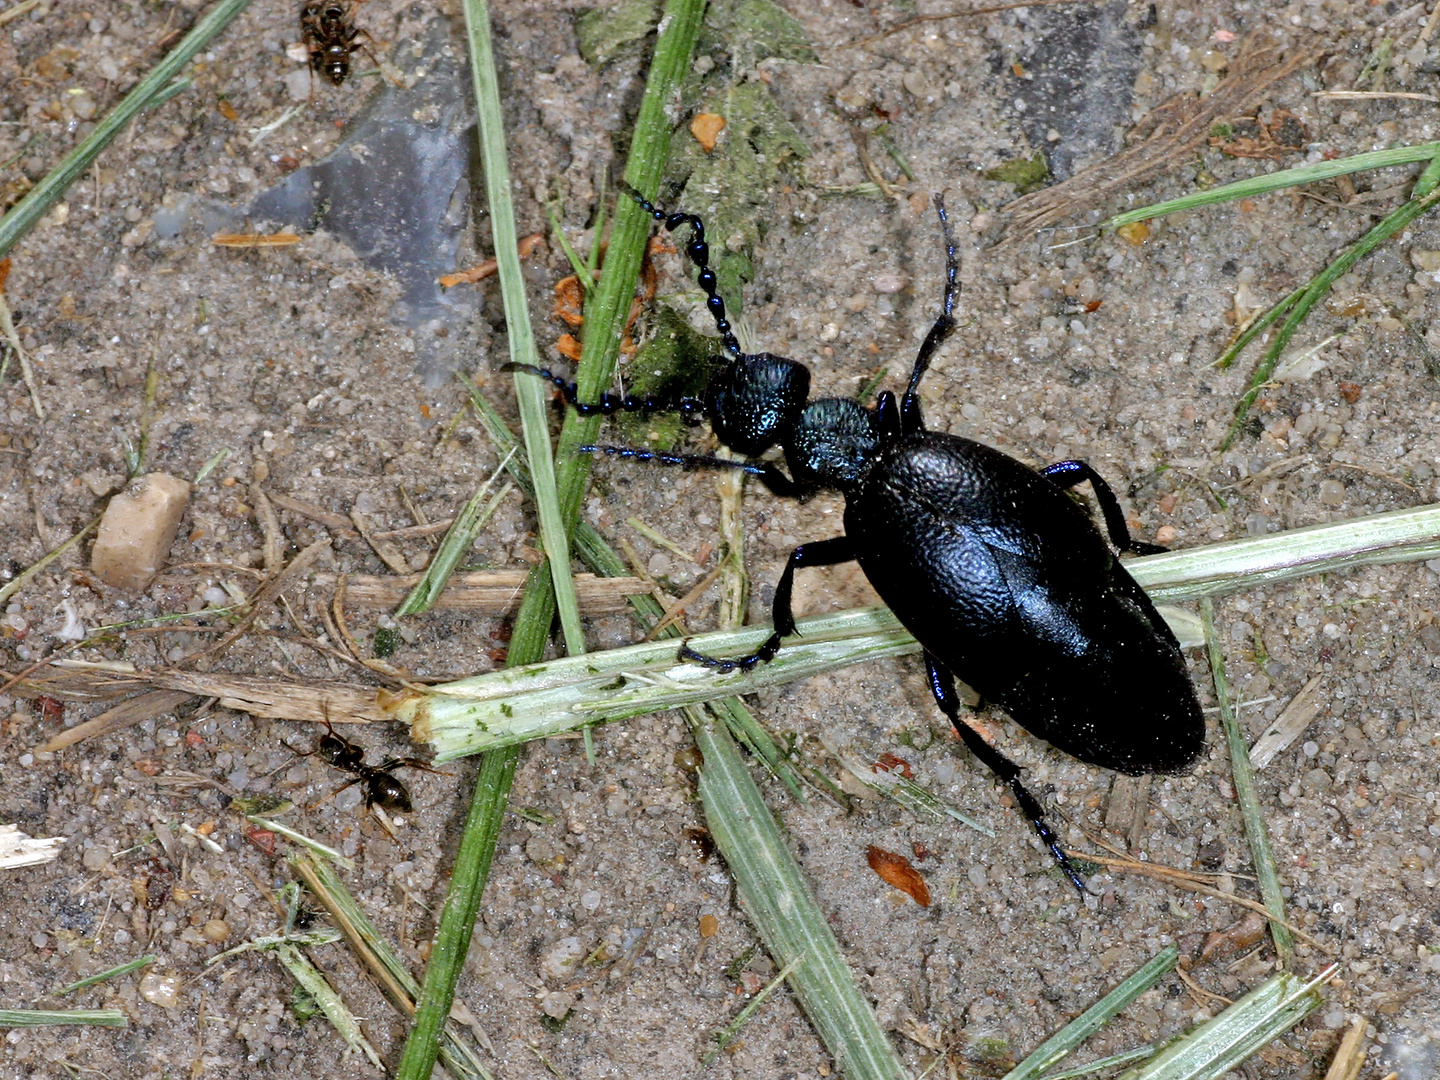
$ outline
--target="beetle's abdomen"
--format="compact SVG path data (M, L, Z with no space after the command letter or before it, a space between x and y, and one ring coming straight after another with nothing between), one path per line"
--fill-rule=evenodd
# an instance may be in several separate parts
M1204 723L1180 651L1148 599L1121 565L1088 514L1060 488L1027 466L981 444L933 431L907 435L882 451L861 487L847 503L845 524L861 565L879 594L922 645L985 698L1001 706L1028 731L1083 761L1131 774L1180 771L1193 763L1204 746Z

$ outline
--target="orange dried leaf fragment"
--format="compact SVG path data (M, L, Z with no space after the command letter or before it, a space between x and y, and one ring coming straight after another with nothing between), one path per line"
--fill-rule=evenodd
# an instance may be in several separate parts
M583 303L584 295L579 276L572 274L556 283L553 289L555 298L553 310L554 316L573 328L577 328L583 324Z
M930 897L928 886L923 878L906 857L871 845L867 851L867 864L881 879L894 888L905 893L922 906L929 907Z
M561 336L555 343L555 349L564 356L574 362L579 362L582 351L582 346L579 340L567 333Z
M286 231L273 234L218 234L212 237L212 243L217 246L232 248L247 248L280 247L296 244L301 240L298 234Z
M1150 235L1150 227L1148 221L1141 221L1120 226L1116 231L1124 239L1133 246L1141 246L1147 241Z
M471 268L441 277L438 281L445 289L461 284L475 283L495 274L498 270L498 261L492 257ZM517 241L517 251L521 259L526 259L543 239L543 233L533 233Z
M714 113L700 113L695 116L690 126L691 133L707 154L712 152L717 142L720 132L724 129L726 122L724 117Z

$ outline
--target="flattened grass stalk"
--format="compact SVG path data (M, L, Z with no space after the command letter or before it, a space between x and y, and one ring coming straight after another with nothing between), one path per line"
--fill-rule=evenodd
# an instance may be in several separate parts
M1125 1071L1117 1080L1217 1080L1319 1008L1323 1000L1319 987L1334 974L1336 967L1332 966L1308 982L1289 972L1279 973L1213 1018L1185 1035L1144 1065Z
M399 1080L428 1080L434 1067L441 1025L448 1014L498 836L518 755L516 747L484 755L413 1024L396 1075ZM551 521L547 545L554 573L531 573L509 645L508 664L528 664L542 657L555 609L557 580L569 582L569 555L565 535L578 519L589 462L574 452L594 435L573 435L579 418L567 416L560 442L561 469L555 481L545 475L552 461L548 440L543 386L530 376L516 379L532 480L543 520ZM526 323L525 296L519 270L498 87L490 41L488 5L482 0L465 0L464 8L495 249L513 346L518 322ZM635 129L626 179L643 190L655 190L669 145L670 131L664 112L690 62L704 7L702 0L667 0ZM636 281L649 226L636 206L616 222L602 278L586 313L586 342L577 379L590 400L612 379L623 317ZM567 644L583 649L577 617L566 629ZM512 353L512 360L533 363L533 357Z
M163 102L189 86L189 79L170 83L185 65L247 7L251 0L220 0L180 41L99 123L91 133L0 219L0 258L4 257L82 174L134 117L146 108Z
M1178 959L1178 949L1172 945L1163 950L1074 1020L1048 1039L1017 1066L1004 1076L1003 1080L1033 1080L1075 1050L1112 1018L1155 984L1160 978L1174 969Z
M698 708L686 708L704 762L699 773L699 791L711 832L735 879L745 907L773 960L784 968L801 961L788 978L794 993L847 1080L898 1080L909 1076L865 997L858 991L823 912L810 899L803 877L731 737L721 723Z
M127 1015L119 1010L56 1010L0 1009L0 1029L65 1025L116 1027L126 1027L128 1023Z
M410 689L383 696L382 705L391 714L410 723L415 741L430 743L440 761L685 704L741 695L870 659L908 655L920 648L887 609L859 609L799 620L800 636L787 641L774 660L747 671L725 673L677 661L673 642L658 641L495 672L422 690ZM1440 557L1440 506L1431 506L1127 561L1131 573L1153 597L1170 601L1229 593L1312 574L1384 562L1406 562ZM764 625L695 636L692 646L711 655L737 655L755 648L769 632Z
M1293 960L1294 937L1285 924L1284 899L1255 783L1248 748L1248 741L1236 718L1229 692L1223 654L1214 632L1212 599L1205 596L1200 603L1208 656L1224 733L1229 751L1236 794L1251 851L1261 898L1271 916L1270 927L1282 968L1288 968Z

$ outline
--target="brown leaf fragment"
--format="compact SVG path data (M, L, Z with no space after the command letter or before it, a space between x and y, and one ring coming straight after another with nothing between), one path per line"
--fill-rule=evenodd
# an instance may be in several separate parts
M554 316L573 328L577 328L583 324L583 290L578 276L572 274L556 283L553 289L555 300L553 310Z
M690 126L691 133L707 154L712 152L717 142L718 136L725 126L726 122L723 116L711 113L700 113L695 116Z
M495 274L498 270L498 261L492 257L466 270L443 276L437 280L446 289L460 284L475 283ZM533 233L517 241L517 251L521 259L525 259L531 254L538 243L543 240L543 233Z
M905 893L922 906L930 906L930 896L928 887L924 879L907 858L872 845L867 849L867 861L870 868L890 886Z
M1269 921L1259 913L1251 911L1223 930L1210 933L1206 938L1201 954L1201 960L1209 959L1214 954L1228 955L1240 952L1257 944L1264 938Z
M300 236L287 230L273 234L218 234L212 237L212 243L217 246L240 249L245 248L281 247L297 244L300 240Z
M564 334L555 343L555 349L564 356L574 362L578 362L581 358L582 348L581 343L570 334Z

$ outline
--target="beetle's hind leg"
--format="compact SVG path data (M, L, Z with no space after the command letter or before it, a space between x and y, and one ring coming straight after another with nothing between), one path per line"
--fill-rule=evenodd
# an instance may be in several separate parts
M797 633L792 603L794 573L799 568L833 565L854 560L856 556L853 545L848 537L838 537L799 546L792 551L776 587L772 609L774 631L753 654L734 658L714 658L682 646L679 655L681 659L693 661L723 672L750 669L773 658L783 638Z
M1087 893L1084 881L1063 849L1058 837L1050 827L1038 802L1019 779L1021 769L988 743L972 728L961 720L959 714L960 702L955 689L953 674L927 650L925 657L930 685L937 704L950 720L970 751L1005 783L1009 785L1022 811L1062 871L1083 898Z
M1117 498L1108 484L1088 463L1077 460L1065 460L1040 469L1040 473L1065 490L1088 480L1097 497L1110 539L1118 550L1142 555L1162 553L1169 550L1162 546L1135 540L1131 537Z

